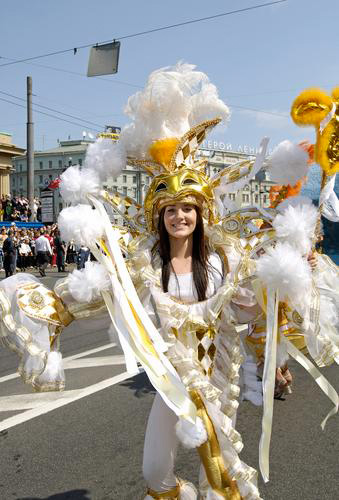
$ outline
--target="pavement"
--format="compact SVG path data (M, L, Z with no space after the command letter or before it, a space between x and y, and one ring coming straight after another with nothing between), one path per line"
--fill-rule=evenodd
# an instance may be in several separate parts
M141 500L145 491L141 468L144 433L148 415L154 396L154 390L143 372L130 378L126 373L120 347L107 335L107 324L103 323L72 323L62 334L61 346L66 370L66 390L62 393L35 394L16 376L17 356L2 348L0 352L0 500ZM275 401L270 461L270 482L265 485L259 478L260 495L267 500L338 500L338 458L339 454L338 433L338 416L329 419L324 433L320 427L320 423L332 406L311 377L298 365L291 363L294 379L293 393L284 401ZM260 437L262 408L243 401L238 411L237 430L241 432L245 446L240 458L254 467L258 468L258 446ZM177 472L179 476L197 482L199 463L195 451L180 448L178 453ZM339 389L339 375L336 366L320 370L335 387ZM49 268L42 282L49 286L65 275Z

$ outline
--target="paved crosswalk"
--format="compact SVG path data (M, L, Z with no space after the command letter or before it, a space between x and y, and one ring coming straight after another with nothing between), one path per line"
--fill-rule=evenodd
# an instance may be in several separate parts
M67 370L85 368L89 370L100 367L111 366L121 366L121 373L82 388L57 392L35 393L25 393L9 395L0 397L0 432L6 430L19 424L68 404L119 383L133 376L125 370L124 356L121 354L116 354L105 356L93 356L93 354L99 353L117 347L113 342L93 349L89 350L64 358L64 369ZM14 373L0 378L0 385L18 377L18 374ZM1 413L20 412L1 421Z

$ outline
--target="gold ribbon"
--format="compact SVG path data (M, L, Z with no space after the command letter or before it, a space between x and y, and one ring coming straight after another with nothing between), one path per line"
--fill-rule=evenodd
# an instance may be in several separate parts
M227 472L221 452L217 435L211 419L209 416L203 401L198 391L196 390L191 390L190 394L197 408L197 414L202 420L206 429L208 437L207 441L198 447L198 452L205 470L208 481L211 488L225 499L228 500L241 500L241 496L236 481L231 478Z

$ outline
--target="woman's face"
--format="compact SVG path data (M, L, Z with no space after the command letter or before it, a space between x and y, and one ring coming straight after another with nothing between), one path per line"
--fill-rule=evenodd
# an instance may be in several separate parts
M173 205L169 205L165 207L164 217L164 221L165 227L170 237L176 238L178 239L182 238L186 238L191 235L194 231L196 227L197 217L197 213L194 205L190 204L182 203L177 203Z

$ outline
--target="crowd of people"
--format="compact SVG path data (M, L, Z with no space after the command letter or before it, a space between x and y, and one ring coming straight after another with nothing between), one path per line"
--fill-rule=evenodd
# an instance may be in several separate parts
M28 198L20 196L2 195L0 202L0 221L15 221L28 222L31 215L31 210L29 206L29 202ZM34 219L40 222L41 218L41 203L39 199L35 197L34 202Z
M64 272L67 265L75 264L79 270L84 267L86 261L92 258L88 248L75 245L72 241L67 244L61 239L57 225L43 227L39 229L17 228L14 223L9 229L3 226L0 230L0 269L4 269L6 277L13 275L18 271L23 272L34 269L39 270L41 276L45 276L45 271L48 266L52 267L57 267L58 272Z

